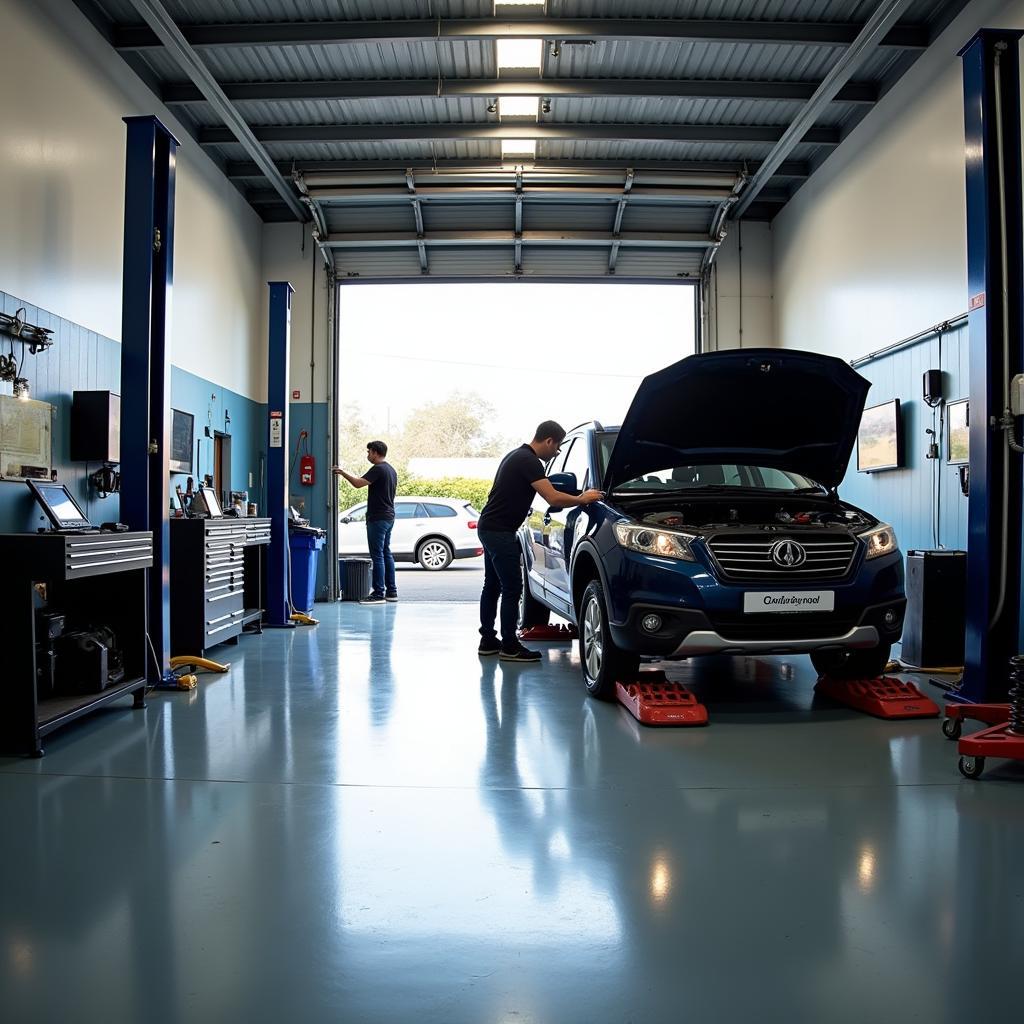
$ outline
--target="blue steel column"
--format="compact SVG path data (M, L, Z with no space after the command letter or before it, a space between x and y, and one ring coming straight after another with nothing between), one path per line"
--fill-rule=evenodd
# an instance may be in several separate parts
M288 626L290 611L288 605L288 505L289 400L288 388L289 376L291 297L294 291L289 282L269 282L269 307L268 423L267 430L267 480L268 514L271 519L271 542L268 553L266 621L272 626Z
M173 250L176 154L178 141L155 116L124 117L127 128L121 358L121 468L120 517L132 530L153 531L153 566L148 575L148 631L160 665L159 673L147 655L147 676L152 684L168 679L170 650L169 559L169 508L170 298L173 281Z
M1024 367L1021 344L1022 302L1021 144L1019 66L1019 31L983 30L961 51L964 78L970 355L970 491L968 509L968 578L965 673L958 697L969 702L996 700L1007 693L1007 658L1017 651L1021 596L1021 457L1008 449L1003 423L1006 382ZM997 103L997 79L1002 85Z

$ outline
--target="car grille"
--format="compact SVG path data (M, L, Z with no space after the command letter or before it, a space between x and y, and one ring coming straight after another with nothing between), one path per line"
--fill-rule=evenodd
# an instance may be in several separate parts
M803 614L794 612L775 614L718 614L709 616L712 625L718 634L728 640L812 640L844 636L858 623L851 617L837 617L830 614Z
M844 577L850 570L857 547L856 540L848 534L835 534L804 538L774 535L768 536L719 536L708 540L708 547L724 577L731 580L749 582L790 581L798 579L802 581L826 580ZM776 564L771 557L771 551L778 542L791 540L800 545L806 553L806 559L800 565L789 568Z

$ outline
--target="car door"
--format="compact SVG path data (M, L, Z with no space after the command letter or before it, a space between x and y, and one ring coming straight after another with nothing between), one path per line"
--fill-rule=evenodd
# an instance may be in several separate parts
M363 504L355 507L343 516L339 523L338 542L338 553L345 555L368 554L365 519L367 505Z
M414 555L419 538L425 531L429 521L424 508L417 502L399 500L395 502L395 519L391 539L391 549L393 554Z
M571 544L571 531L581 512L578 506L547 511L546 520L545 540L547 551L547 568L545 578L549 600L564 607L567 612L571 609L571 589L569 577L569 559ZM574 437L559 472L573 474L576 479L577 489L581 491L589 485L589 442L586 433Z
M547 513L549 503L536 493L525 525L528 537L529 549L529 563L528 570L530 579L534 585L532 589L539 596L545 593L549 558L546 535L549 521ZM568 442L547 464L544 471L547 476L559 471L564 462Z

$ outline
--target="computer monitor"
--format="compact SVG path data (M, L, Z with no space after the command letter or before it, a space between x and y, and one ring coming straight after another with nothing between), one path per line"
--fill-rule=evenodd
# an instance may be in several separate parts
M215 489L205 485L200 488L199 494L200 504L205 505L206 513L210 518L222 518L223 514Z
M91 529L92 525L65 485L54 482L38 482L34 480L25 480L36 500L51 523L56 530L84 530Z

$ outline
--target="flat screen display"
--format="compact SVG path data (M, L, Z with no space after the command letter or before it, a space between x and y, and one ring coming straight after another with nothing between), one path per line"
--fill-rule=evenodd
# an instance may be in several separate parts
M169 467L171 472L177 473L192 474L192 461L194 418L192 414L178 410L171 409L171 435L169 459Z
M952 464L964 464L969 463L969 404L967 400L947 403L948 425L947 432L948 444L947 461Z
M34 495L53 525L58 528L85 528L91 525L64 485L55 483L39 483L31 482L30 486Z
M900 468L902 461L900 418L900 403L898 399L884 404L864 409L858 433L857 446L858 472L872 472Z
M204 486L200 489L207 508L210 518L220 518L223 514L215 491L212 487Z

